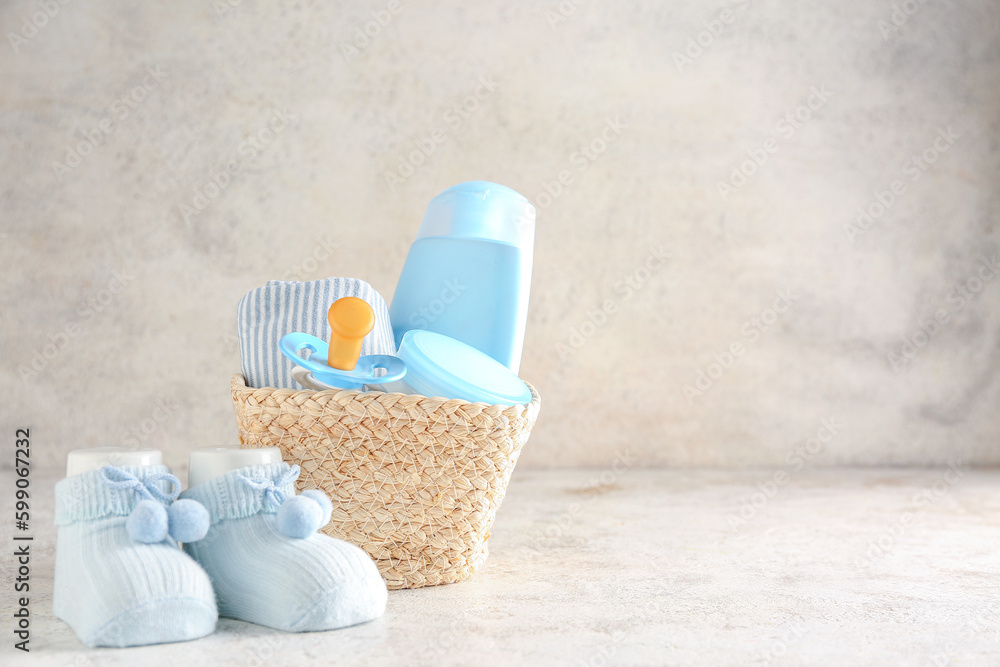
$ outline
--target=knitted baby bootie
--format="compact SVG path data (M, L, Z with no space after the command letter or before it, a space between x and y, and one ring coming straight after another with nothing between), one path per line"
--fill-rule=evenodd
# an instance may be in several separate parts
M335 629L372 620L383 614L388 596L385 584L370 556L356 545L315 532L329 521L332 506L326 495L314 489L295 496L294 483L300 467L281 463L237 469L183 492L182 498L197 500L208 509L212 524L206 539L184 547L208 572L216 592L220 615L287 631L315 631Z
M207 511L195 503L173 502L180 490L180 482L165 465L116 467L110 466L64 479L56 484L56 524L58 528L53 604L54 614L73 628L80 640L89 647L120 647L183 641L205 636L214 630L218 615L211 583L204 570L178 547L177 540L195 540L204 536L208 526Z

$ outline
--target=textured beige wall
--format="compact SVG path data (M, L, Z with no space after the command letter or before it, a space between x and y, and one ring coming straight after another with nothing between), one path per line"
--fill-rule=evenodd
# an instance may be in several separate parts
M56 462L72 447L138 443L162 448L175 466L190 447L235 442L228 378L239 367L233 320L238 297L272 277L362 276L389 297L427 201L443 188L468 179L496 180L527 194L539 207L532 301L522 372L544 395L542 416L522 459L523 466L611 465L617 456L644 465L805 465L971 461L1000 464L1000 281L996 275L1000 172L1000 10L994 2L797 2L561 3L215 2L72 2L9 2L0 7L1 48L0 276L6 313L0 343L4 434L31 424L38 460ZM858 223L860 206L875 217Z

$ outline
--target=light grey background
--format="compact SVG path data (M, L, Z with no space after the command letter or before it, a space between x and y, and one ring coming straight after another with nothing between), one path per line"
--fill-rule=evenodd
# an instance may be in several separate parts
M694 465L875 464L1000 463L1000 279L980 262L997 262L1000 170L1000 9L995 3L927 1L598 3L218 2L139 3L134 2L6 2L0 10L1 135L0 260L5 317L0 347L4 434L31 425L36 462L59 464L71 448L115 444L157 446L178 466L192 447L236 442L228 382L238 366L234 313L240 295L272 278L354 276L366 279L389 298L427 201L449 185L470 179L497 180L526 194L539 207L532 300L521 373L544 396L541 418L522 457L523 466ZM859 227L861 206L878 216Z

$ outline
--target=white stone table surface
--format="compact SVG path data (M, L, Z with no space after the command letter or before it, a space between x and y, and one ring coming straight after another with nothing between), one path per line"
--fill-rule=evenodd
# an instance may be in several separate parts
M34 472L31 654L12 650L13 472L2 470L4 608L0 664L86 667L92 665L290 665L311 663L341 665L757 665L999 665L1000 657L1000 471L961 469L786 469L776 477L774 470L640 470L621 465L613 470L517 470L492 532L488 565L461 584L391 593L386 616L375 622L341 631L295 635L222 618L214 635L194 642L119 650L86 650L50 610L55 539L51 497L57 473Z

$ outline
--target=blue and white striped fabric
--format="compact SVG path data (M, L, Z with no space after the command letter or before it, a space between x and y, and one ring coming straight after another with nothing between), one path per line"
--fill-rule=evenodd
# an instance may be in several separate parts
M279 341L285 334L298 331L313 335L325 341L330 340L331 330L327 317L329 306L339 298L350 296L358 297L369 303L374 310L375 326L362 343L361 355L394 354L396 350L387 307L382 296L365 281L351 278L329 278L308 282L286 281L272 281L247 293L238 304L238 329L242 370L247 386L254 388L267 387L305 389L291 378L293 363L282 355L279 349Z

